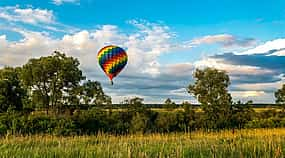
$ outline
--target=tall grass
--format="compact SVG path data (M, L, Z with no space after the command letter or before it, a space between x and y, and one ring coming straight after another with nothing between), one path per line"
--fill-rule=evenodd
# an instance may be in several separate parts
M189 133L155 134L144 135L142 134L138 134L123 136L117 136L105 134L99 134L95 136L58 137L49 135L39 136L7 136L0 139L0 157L78 157L90 157L103 158L116 157L120 158L167 157L171 158L176 157L200 157L209 158L213 157L238 158L245 158L249 157L256 158L265 157L270 158L285 157L285 129L246 129L233 133L229 131L214 132L208 133L200 131Z

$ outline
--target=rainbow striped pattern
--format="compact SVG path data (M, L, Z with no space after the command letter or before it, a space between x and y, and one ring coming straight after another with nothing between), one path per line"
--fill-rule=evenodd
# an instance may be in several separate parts
M125 66L127 64L128 58L128 57L125 51L121 48L117 46L111 45L110 45L103 48L99 51L97 56L99 64L105 73L110 79L112 82L112 79L118 75Z

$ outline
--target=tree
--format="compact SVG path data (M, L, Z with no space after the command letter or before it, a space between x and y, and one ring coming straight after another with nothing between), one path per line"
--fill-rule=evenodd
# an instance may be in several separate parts
M25 89L22 86L19 77L19 68L16 68L6 67L0 70L0 111L2 112L6 112L9 108L11 109L18 110L22 110L23 108L24 102L27 97Z
M232 117L231 123L231 127L233 127L233 131L234 133L234 128L239 128L239 129L243 128L246 123L252 120L252 118L254 115L255 111L254 111L251 106L252 102L253 101L249 101L244 104L240 101L237 101L239 102L233 104L232 107L232 114L231 119Z
M285 108L285 84L283 84L282 88L277 90L275 93L276 102L277 104L281 104L284 110Z
M131 123L130 121L131 128L130 126L130 131L134 133L137 132L145 132L150 118L151 116L151 111L144 106L143 103L144 98L135 97L133 98L125 99L122 103L126 105L128 109L127 108L127 113L131 118Z
M83 99L85 104L91 104L100 105L107 104L111 104L111 98L109 96L105 95L101 85L98 81L91 81L89 80L86 82L81 86L82 88L81 94L82 98Z
M187 125L187 130L189 131L193 130L193 129L195 125L195 114L196 116L195 110L191 104L189 102L185 101L186 102L182 102L182 105L184 110L184 114L185 122Z
M169 98L167 98L164 103L163 107L166 109L173 110L176 106L175 102L174 102Z
M53 55L45 57L41 57L37 59L30 59L27 64L24 65L22 69L21 77L25 86L29 89L31 95L34 103L48 108L54 108L58 107L62 105L64 96L66 95L76 88L77 88L81 80L86 78L82 75L82 71L79 68L79 64L80 64L78 60L72 57L67 57L66 55L59 52L55 51Z
M175 112L171 112L167 113L160 112L155 120L155 123L154 121L156 128L156 130L159 132L169 132L178 131L177 122L177 114Z
M64 98L64 101L65 105L76 105L80 104L91 105L109 105L112 103L111 98L110 96L105 95L105 94L101 85L98 81L92 81L88 80L88 81L79 86L74 88L70 90L69 91L68 96L67 94Z
M94 81L88 80L88 81L79 86L72 89L70 89L69 93L64 98L64 103L67 105L76 105L80 104L91 105L93 104L98 105L111 104L111 97L110 97L106 95L105 94L101 85L98 81Z
M143 104L143 100L144 100L143 98L135 97L134 98L126 99L122 102L124 104L128 106L128 110L131 112L144 112L146 109L144 105Z
M130 132L135 133L144 133L146 130L148 119L149 118L145 115L139 113L135 113L135 114L132 118L131 123Z
M202 109L204 112L204 116L206 128L223 128L227 126L230 119L231 113L231 107L232 99L230 94L229 94L227 89L230 84L230 80L228 75L223 71L218 70L213 68L207 68L203 70L197 69L194 74L195 81L194 85L190 84L188 88L188 92L196 97L197 100L201 103Z

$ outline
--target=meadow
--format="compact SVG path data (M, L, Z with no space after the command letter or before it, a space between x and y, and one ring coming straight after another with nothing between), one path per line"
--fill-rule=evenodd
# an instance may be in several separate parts
M21 136L9 135L3 136L0 140L0 157L58 157L95 157L106 158L108 157L125 158L168 157L202 157L207 158L214 157L237 158L249 157L250 158L259 158L263 157L268 158L281 158L285 156L285 128L277 128L273 129L249 129L239 130L234 133L231 131L225 130L218 132L209 132L197 131L190 133L146 134L133 134L117 136L102 133L92 136L73 136L65 137L61 136L43 135Z

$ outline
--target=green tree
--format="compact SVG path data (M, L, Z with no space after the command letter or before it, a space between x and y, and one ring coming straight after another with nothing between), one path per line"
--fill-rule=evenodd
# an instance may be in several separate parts
M132 132L146 132L147 127L150 127L150 122L153 118L153 114L151 110L145 106L144 106L143 102L143 98L135 97L133 98L127 99L123 101L123 104L127 105L127 114L129 114L124 116L124 117L129 116L127 115L131 116L131 120L130 125L131 125L130 130Z
M177 122L177 116L176 112L160 112L157 117L155 121L156 130L159 132L169 132L178 131Z
M22 86L19 77L19 70L21 69L17 68L6 67L0 70L0 111L2 112L6 112L9 108L11 109L18 110L22 110L23 108L24 103L27 98L26 92L24 88Z
M80 87L82 88L81 93L82 100L84 100L84 104L91 104L100 105L107 104L111 104L111 98L105 94L100 83L97 81L92 81L88 80L87 82L83 83L84 84Z
M143 112L145 110L145 106L143 105L143 101L144 99L143 98L135 97L134 98L126 99L123 101L123 105L124 104L128 106L128 110L130 111Z
M244 104L240 101L237 101L239 102L233 104L232 109L232 113L231 118L232 118L231 122L231 126L234 128L238 128L240 129L244 127L247 122L251 121L255 113L251 105L252 103L252 101L249 101ZM234 130L232 131L234 132Z
M66 55L59 52L55 51L53 55L45 57L41 57L36 59L30 59L27 64L23 66L21 75L24 85L28 88L31 95L33 101L36 105L40 105L49 108L54 108L58 107L62 105L64 96L69 94L74 88L77 88L81 80L86 78L82 75L82 71L79 68L79 64L80 64L78 60L72 57L67 57Z
M184 114L185 122L187 125L187 129L188 131L192 131L195 127L195 122L196 124L195 120L196 122L195 117L196 115L195 110L191 104L188 102L186 101L182 103L183 108L184 110Z
M206 128L212 128L216 129L219 128L223 128L227 126L230 119L231 113L231 107L232 99L230 94L229 94L227 89L230 84L230 80L228 76L225 71L221 71L213 68L207 68L203 70L197 69L194 74L195 82L194 84L190 84L188 88L188 92L196 97L196 98L201 104L202 109L204 112L204 120Z
M83 83L83 84L73 88L74 89L70 89L67 95L65 95L64 99L64 103L67 107L68 106L75 108L74 106L76 105L83 104L87 105L91 107L93 105L97 106L98 105L109 105L113 102L111 102L111 97L106 95L105 94L101 85L98 81L92 81L88 80L88 81Z
M282 88L277 90L275 93L275 98L276 98L275 102L278 104L282 104L281 105L283 108L283 112L285 108L285 84L283 84Z
M138 113L134 113L136 114L132 117L131 124L130 132L135 133L144 133L146 130L148 119L146 116L137 112Z

